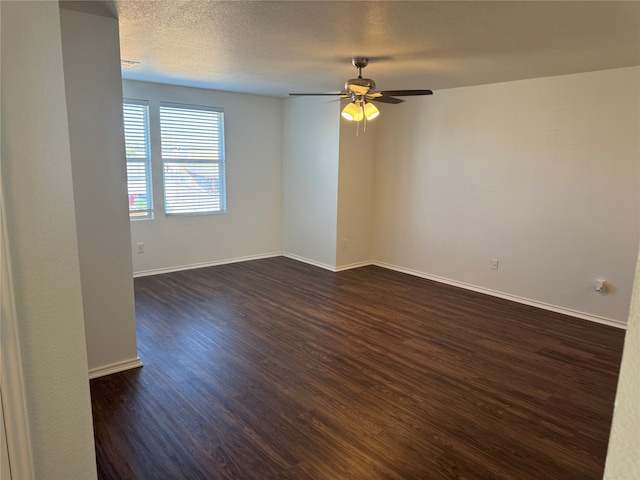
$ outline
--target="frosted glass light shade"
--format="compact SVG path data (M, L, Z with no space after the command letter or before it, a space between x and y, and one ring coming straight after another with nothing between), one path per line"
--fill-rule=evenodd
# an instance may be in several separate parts
M364 114L367 120L371 120L377 117L380 113L378 109L371 103L366 103L364 106Z
M353 102L346 105L341 114L344 118L350 121L359 121L364 118L364 114L361 105Z
M364 118L371 120L375 118L379 115L379 111L374 104L361 101L355 102L355 101L346 105L341 114L344 118L350 121L360 121Z

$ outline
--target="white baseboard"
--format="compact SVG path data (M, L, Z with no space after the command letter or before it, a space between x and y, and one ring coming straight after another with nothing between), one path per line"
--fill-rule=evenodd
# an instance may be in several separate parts
M176 272L186 270L202 268L221 265L241 262L282 256L282 252L275 252L271 253L249 256L239 257L207 262L183 265L172 267L163 268L139 271L133 273L134 278L160 274Z
M303 257L294 254L283 252L282 256L298 261L322 268L333 272L337 272L368 266L374 264L370 260L336 267Z
M334 272L336 271L335 267L306 258L291 253L283 252L281 256L305 263Z
M453 280L446 278L393 265L378 261L373 261L372 264L377 266L423 278L458 287L523 304L566 315L626 330L627 324L620 321L575 310L517 296Z
M89 379L93 379L104 376L120 372L131 369L142 367L143 365L139 358L137 356L136 358L123 361L95 368L89 370Z
M620 321L542 302L454 280L374 260L355 263L336 267L287 252L273 252L273 253L226 259L217 261L135 272L133 277L139 277L180 271L254 260L282 256L333 272L337 272L373 265L454 286L527 305L582 319L623 329L627 329L627 324ZM111 371L107 366L105 372L93 374L94 370L90 370L90 379L130 368L135 368L142 365L140 363ZM96 370L102 372L102 368Z
M337 272L358 268L373 265L373 261L364 261L362 262L354 263L346 265L339 266L334 269L335 272Z

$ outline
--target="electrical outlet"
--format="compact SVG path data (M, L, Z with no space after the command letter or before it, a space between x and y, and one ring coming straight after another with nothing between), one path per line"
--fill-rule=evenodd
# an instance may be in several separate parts
M498 270L499 264L499 260L497 259L492 259L491 262L491 269L494 270Z
M144 244L143 242L139 242L138 244L137 242L137 253L140 254L144 253Z
M348 238L347 240L346 238L342 240L342 249L347 249L348 245Z
M602 279L597 279L594 284L594 290L598 292L603 294L607 293L607 284L606 280Z

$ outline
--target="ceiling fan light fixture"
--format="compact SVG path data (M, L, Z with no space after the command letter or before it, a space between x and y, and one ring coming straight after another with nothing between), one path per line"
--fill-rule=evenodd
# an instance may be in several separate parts
M358 122L358 127L360 121L365 120L363 131L366 127L367 121L372 120L378 117L380 113L376 106L369 102L373 101L391 104L397 104L405 101L397 97L428 95L434 94L431 90L397 90L375 91L376 85L372 79L362 77L362 69L368 65L369 59L364 57L353 57L352 64L358 71L358 77L347 80L344 87L344 91L337 93L289 93L290 96L337 96L343 99L350 99L350 102L342 109L341 116L348 121Z
M346 105L341 114L343 118L349 121L356 121L356 122L360 121L364 118L365 114L362 109L361 105L355 102L351 102Z
M371 103L365 103L364 108L364 114L367 120L371 120L377 117L380 113L378 109Z

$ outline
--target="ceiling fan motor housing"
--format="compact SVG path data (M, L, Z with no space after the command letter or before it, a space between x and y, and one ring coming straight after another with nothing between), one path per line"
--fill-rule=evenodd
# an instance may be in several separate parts
M362 69L368 65L369 59L365 57L353 57L352 62L353 66L358 69L358 77L350 79L346 82L344 91L337 93L290 93L289 95L337 96L341 98L350 98L351 102L345 109L359 106L362 110L363 114L365 109L369 108L370 114L365 115L367 119L374 118L378 113L377 109L373 112L374 107L371 102L378 102L395 104L402 103L404 100L394 97L399 96L406 96L429 95L433 93L431 90L394 90L375 92L376 84L372 79L362 77ZM358 112L347 112L351 117ZM345 110L342 115L345 116ZM351 121L355 118L349 118Z
M353 94L358 95L365 95L370 92L374 90L376 85L372 79L364 78L358 77L360 78L349 79L345 84L345 90Z

